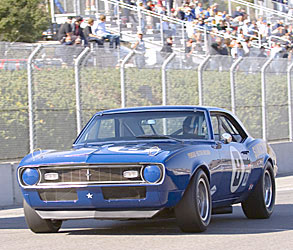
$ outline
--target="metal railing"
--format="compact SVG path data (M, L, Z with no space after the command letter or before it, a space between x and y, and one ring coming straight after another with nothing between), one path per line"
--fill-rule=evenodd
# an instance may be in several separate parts
M241 0L228 0L228 5L229 15L232 15L232 3L239 5L245 6L247 9L247 13L250 14L252 9L253 10L255 11L256 18L259 16L263 16L269 18L278 17L276 18L282 19L285 21L291 21L293 20L293 16L291 16L286 13L279 11L263 6L251 3L247 1Z

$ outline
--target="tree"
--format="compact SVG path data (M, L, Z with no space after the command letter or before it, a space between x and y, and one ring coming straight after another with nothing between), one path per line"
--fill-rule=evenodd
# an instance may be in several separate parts
M0 40L14 42L12 41L25 42L34 42L41 37L43 31L48 28L49 24L49 15L46 9L46 0L0 0Z

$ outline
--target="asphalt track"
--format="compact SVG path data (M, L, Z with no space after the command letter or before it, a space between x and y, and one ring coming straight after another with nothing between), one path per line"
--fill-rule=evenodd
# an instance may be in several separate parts
M240 206L234 206L233 214L227 215L219 215L213 216L210 226L206 232L198 234L186 234L181 232L177 226L174 219L151 221L152 220L132 221L105 221L89 220L65 221L59 233L51 234L33 234L27 227L24 220L22 208L13 208L0 210L0 250L17 249L32 249L36 250L41 249L51 250L66 249L135 249L142 249L146 250L161 249L166 249L170 250L177 249L208 249L212 250L231 249L235 250L242 249L275 249L280 250L289 249L293 249L293 176L277 178L277 200L274 212L270 219L262 220L248 220L244 215Z

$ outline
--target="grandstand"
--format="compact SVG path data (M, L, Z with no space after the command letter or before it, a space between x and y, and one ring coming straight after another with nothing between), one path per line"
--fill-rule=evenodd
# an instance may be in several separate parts
M147 9L139 2L108 0L103 1L99 0L95 2L96 10L86 13L85 9L84 2L78 0L76 5L71 5L66 0L67 8L71 7L72 15L81 15L85 17L92 17L96 18L101 14L107 14L107 27L114 32L119 33L124 40L131 42L135 39L137 30L144 29L145 34L144 39L149 47L158 49L163 46L167 34L173 36L174 45L173 46L174 50L184 52L186 47L186 43L189 37L189 30L193 30L201 38L197 40L200 46L196 46L194 53L205 55L211 53L211 45L215 42L217 37L224 39L228 37L232 40L240 41L244 47L248 46L251 51L250 56L256 56L258 53L258 48L265 47L268 51L273 47L275 42L280 43L285 47L290 47L292 42L292 23L293 17L291 12L286 13L269 7L273 7L273 4L266 6L258 5L242 0L238 0L220 1L217 8L217 12L206 18L202 16L203 22L199 24L186 20L186 17L180 18L180 14L186 10L186 4L178 5L173 9L168 6L168 2L162 2L166 8L162 10L155 5L151 12ZM238 31L241 29L245 30L247 22L251 26L255 19L257 25L241 37ZM238 7L247 15L241 20L235 20L233 14ZM219 30L219 19L224 19L228 29L237 30L237 32L228 32L225 30ZM65 14L53 15L54 22ZM153 23L152 27L148 27L147 22L151 19ZM272 29L278 26L285 28L279 31ZM210 7L215 5L211 5L205 4L203 11ZM130 14L134 16L136 20L126 18ZM195 5L189 4L192 8L197 6ZM271 31L264 31L269 28Z

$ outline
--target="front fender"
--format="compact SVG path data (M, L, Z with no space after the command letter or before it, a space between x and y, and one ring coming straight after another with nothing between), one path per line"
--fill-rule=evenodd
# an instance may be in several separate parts
M189 181L190 183L190 181L193 177L198 169L202 169L206 174L208 178L208 179L210 183L211 178L210 173L208 166L208 164L206 162L202 161L195 163L194 167L193 168L191 176Z

